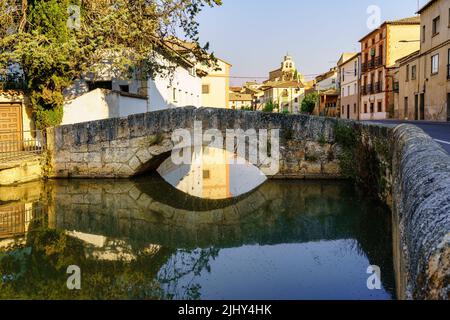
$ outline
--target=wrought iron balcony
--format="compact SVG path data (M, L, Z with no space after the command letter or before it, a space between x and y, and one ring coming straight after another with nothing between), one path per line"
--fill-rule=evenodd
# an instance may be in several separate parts
M371 94L374 93L374 86L372 84L368 84L367 87L366 92L367 90L367 94Z
M361 64L361 72L363 73L367 72L368 68L367 66L367 62L365 62Z
M382 86L381 82L376 82L374 85L374 93L378 93L382 92Z
M383 65L383 56L377 56L379 57L375 57L374 60L374 66L375 68L379 67Z
M367 95L367 87L365 86L361 86L361 95Z

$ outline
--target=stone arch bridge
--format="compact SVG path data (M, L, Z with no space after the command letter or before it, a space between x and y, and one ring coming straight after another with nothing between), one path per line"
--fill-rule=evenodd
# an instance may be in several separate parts
M173 148L172 133L177 129L193 130L194 122L201 122L203 131L212 129L219 130L225 138L227 130L268 130L279 129L280 141L280 157L278 173L269 177L284 178L336 178L341 176L337 159L339 149L334 141L334 130L337 120L299 115L291 115L204 108L179 108L129 116L128 118L116 118L56 127L49 131L49 149L51 157L51 177L66 178L129 178L156 169L170 154Z

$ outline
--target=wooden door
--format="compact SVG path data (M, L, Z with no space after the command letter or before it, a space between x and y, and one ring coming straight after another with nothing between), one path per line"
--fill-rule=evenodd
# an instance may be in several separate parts
M0 152L6 152L17 151L21 150L22 146L22 142L21 142L23 134L22 131L22 114L21 110L22 108L20 104L6 103L8 104L0 104Z

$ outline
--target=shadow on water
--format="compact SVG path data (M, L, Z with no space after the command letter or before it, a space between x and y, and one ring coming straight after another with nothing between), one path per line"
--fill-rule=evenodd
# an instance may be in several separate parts
M34 208L38 205L48 208L43 215L22 219L26 226L14 234L16 241L12 242L11 236L1 236L6 226L0 226L0 270L3 277L1 296L25 298L74 298L113 299L117 298L210 299L348 299L395 299L394 277L392 255L392 234L389 210L379 203L369 201L346 182L308 181L269 181L250 193L231 200L201 200L174 189L156 175L131 180L54 180L42 185L33 184L21 189L0 189L0 214L5 215L12 202ZM65 286L67 265L79 265L83 271L83 289L77 292L69 292ZM366 288L366 270L369 265L378 265L382 271L382 289L375 292Z

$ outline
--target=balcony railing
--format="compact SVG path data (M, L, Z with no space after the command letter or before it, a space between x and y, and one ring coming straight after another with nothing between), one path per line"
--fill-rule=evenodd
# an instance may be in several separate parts
M374 60L374 66L375 68L379 67L383 65L383 56L377 56L379 57L375 57Z
M374 93L380 93L382 90L382 86L381 82L376 82L374 85Z
M368 84L367 87L366 92L368 93L366 94L370 94L374 93L374 86L372 84Z
M368 68L367 66L367 62L365 62L361 64L361 69L362 73L363 73L367 72Z
M450 64L448 64L447 67L447 79L450 80Z
M365 86L361 86L361 95L367 95L367 87Z
M34 131L25 131L21 132L11 131L0 131L0 162L7 161L18 160L26 158L32 156L41 154L45 149L46 144L44 135L39 129Z

